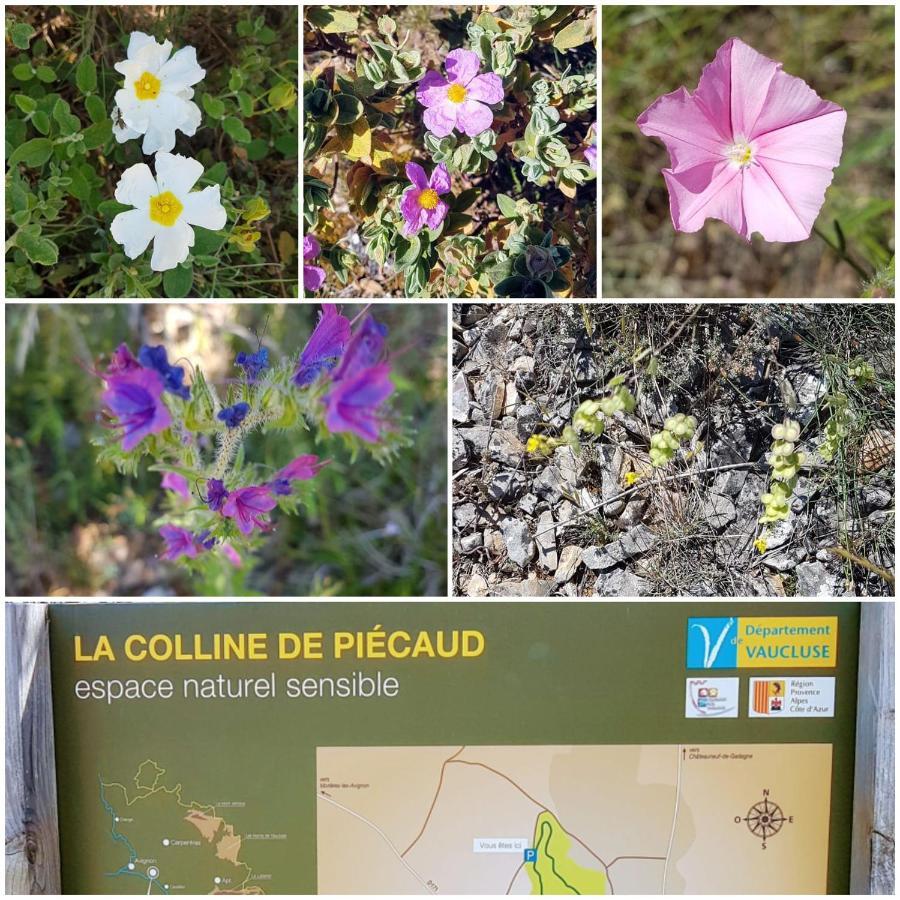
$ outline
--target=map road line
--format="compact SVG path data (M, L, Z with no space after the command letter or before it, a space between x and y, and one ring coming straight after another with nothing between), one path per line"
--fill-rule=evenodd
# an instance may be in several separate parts
M329 797L316 793L317 799L327 802L337 807L347 813L363 822L379 834L401 863L408 871L423 887L430 896L432 892L427 883L406 861L386 834L376 825L368 819Z
M673 813L672 826L666 853L661 889L662 894L666 894L666 885L668 874L669 864L673 847L680 801L683 754L683 749L682 745L678 745L677 750L677 757L678 761L677 768L676 791L675 801Z

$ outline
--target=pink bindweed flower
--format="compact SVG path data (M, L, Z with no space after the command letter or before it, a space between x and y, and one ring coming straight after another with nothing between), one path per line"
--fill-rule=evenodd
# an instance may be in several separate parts
M425 107L424 122L428 130L439 138L449 136L456 128L472 138L491 127L493 120L493 112L486 104L501 103L505 97L501 78L493 72L479 75L480 59L476 53L463 49L455 49L446 56L445 65L449 81L434 70L427 71L419 83L417 90L417 99Z
M269 523L266 513L273 509L277 504L268 486L250 486L235 490L229 493L227 498L221 508L221 514L226 517L234 519L238 528L243 534L248 535L256 528L264 530L268 527Z
M662 171L669 191L671 219L676 230L696 233L708 218L720 219L749 241L752 232L759 232L765 240L787 242L808 239L840 158L847 113L835 103L822 99L799 78L784 73L780 64L762 55L735 37L720 47L713 62L705 67L693 96L683 87L656 100L636 120L643 134L661 138L670 155L671 167Z
M401 212L404 218L403 235L408 237L417 233L424 227L437 229L449 213L449 205L444 201L439 199L439 195L449 193L451 185L450 178L446 165L441 162L433 171L430 180L426 175L422 167L415 163L406 163L406 173L412 184L404 193L401 203Z
M122 449L129 452L147 436L163 431L171 425L171 416L162 398L164 386L161 376L154 370L140 368L127 371L123 374L107 377L107 389L102 395L103 401L115 416L119 427L123 429Z
M169 490L180 495L185 499L190 499L190 489L188 480L183 476L174 472L165 472L161 481L161 487Z
M321 253L321 247L317 239L311 235L305 235L303 241L303 251L304 265L303 269L304 285L304 289L311 292L319 290L326 278L326 274L325 270L319 267L305 264L307 260L313 259Z

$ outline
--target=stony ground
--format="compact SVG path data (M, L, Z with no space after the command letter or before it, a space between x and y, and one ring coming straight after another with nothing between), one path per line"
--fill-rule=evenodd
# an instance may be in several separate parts
M885 306L496 304L457 306L454 316L453 446L455 591L467 596L786 596L893 595L894 511L893 308ZM807 459L791 501L791 517L773 527L764 551L755 546L769 471L764 459L772 426L788 415L802 424L800 447ZM525 452L531 434L559 437L581 401L603 396L609 379L622 374L638 401L633 414L617 413L600 438L582 434L581 447L561 446L546 458ZM696 434L667 467L653 470L648 459L649 435L676 411L692 414L700 421ZM817 453L829 415L828 396L836 392L848 398L853 421L836 457L828 463ZM847 376L849 362L862 357L873 365L876 376L861 383Z

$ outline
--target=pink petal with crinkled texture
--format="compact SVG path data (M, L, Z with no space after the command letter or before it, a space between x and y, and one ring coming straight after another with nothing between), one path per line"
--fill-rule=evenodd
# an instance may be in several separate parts
M447 167L444 163L440 163L434 170L431 177L429 186L439 194L443 194L449 192L451 188L451 179Z
M445 101L449 82L435 70L428 70L419 82L416 91L417 100L426 107L437 105Z
M731 89L732 83L731 60L731 46L733 41L729 40L719 48L713 61L704 66L698 85L692 96L693 102L709 122L708 133L712 129L711 137L717 137L723 142L728 143L732 142L731 111Z
M420 190L423 190L429 187L429 180L423 168L418 163L410 162L405 165L405 170L407 177L414 186Z
M723 142L712 130L708 116L701 106L694 100L684 87L656 99L637 119L637 125L645 135L660 138L665 145L672 162L671 170L676 173L690 169L702 163L720 160L723 155Z
M304 265L303 269L304 285L304 289L311 292L318 291L326 279L326 274L325 270L319 267L310 265Z
M403 230L403 234L408 236L417 232L422 227L423 215L424 211L419 202L419 197L420 191L415 187L407 189L401 200L401 212L404 218L405 222Z
M834 110L804 121L795 122L769 132L754 140L755 156L761 160L774 160L832 169L838 165L842 150L842 137L848 114L843 109L835 108Z
M744 237L748 238L741 202L741 171L725 160L717 163L705 163L681 173L663 170L670 197L670 210L674 227L682 232L695 232L700 229L708 218L720 219Z
M731 79L731 118L732 132L735 138L749 138L754 132L755 126L767 101L770 85L781 65L759 53L739 39L733 38L725 44L720 52L729 46Z
M808 239L824 200L825 190L832 181L833 173L831 169L765 159L744 169L743 203L749 233L757 231L768 241L790 242Z
M445 68L452 81L464 85L468 85L478 73L480 66L480 60L477 54L472 51L457 48L448 54L445 61Z
M439 200L436 206L430 210L425 210L424 221L426 226L430 229L437 229L449 211L449 207L446 202Z
M778 70L771 81L764 106L755 124L751 138L759 137L793 124L844 111L835 103L823 99L801 79Z
M437 137L441 138L450 135L456 126L457 122L457 106L446 100L442 104L430 107L425 110L423 118L426 128Z
M493 113L490 108L479 102L467 99L460 104L457 113L457 124L466 135L473 137L490 128L493 121Z
M504 98L504 92L501 78L493 72L476 76L467 86L467 95L470 99L489 104L500 103Z

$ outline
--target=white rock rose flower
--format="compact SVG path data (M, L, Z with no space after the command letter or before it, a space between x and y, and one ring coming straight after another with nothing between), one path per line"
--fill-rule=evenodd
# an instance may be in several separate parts
M195 159L160 151L155 158L156 178L145 163L134 164L124 172L116 188L115 200L136 208L116 215L111 226L112 237L123 246L125 254L132 260L142 254L153 240L151 267L154 271L166 271L185 261L195 240L192 225L216 231L225 227L227 216L220 199L220 189L217 184L195 192L190 190L203 173L203 165Z
M113 133L119 143L143 135L142 153L149 155L161 150L170 152L175 146L175 131L179 130L188 136L193 136L201 121L200 109L192 100L194 92L191 86L205 77L205 70L198 65L195 47L185 46L169 58L173 47L169 40L159 45L153 37L141 32L131 32L126 60L115 64L115 69L125 76L125 86L116 92L113 114Z

